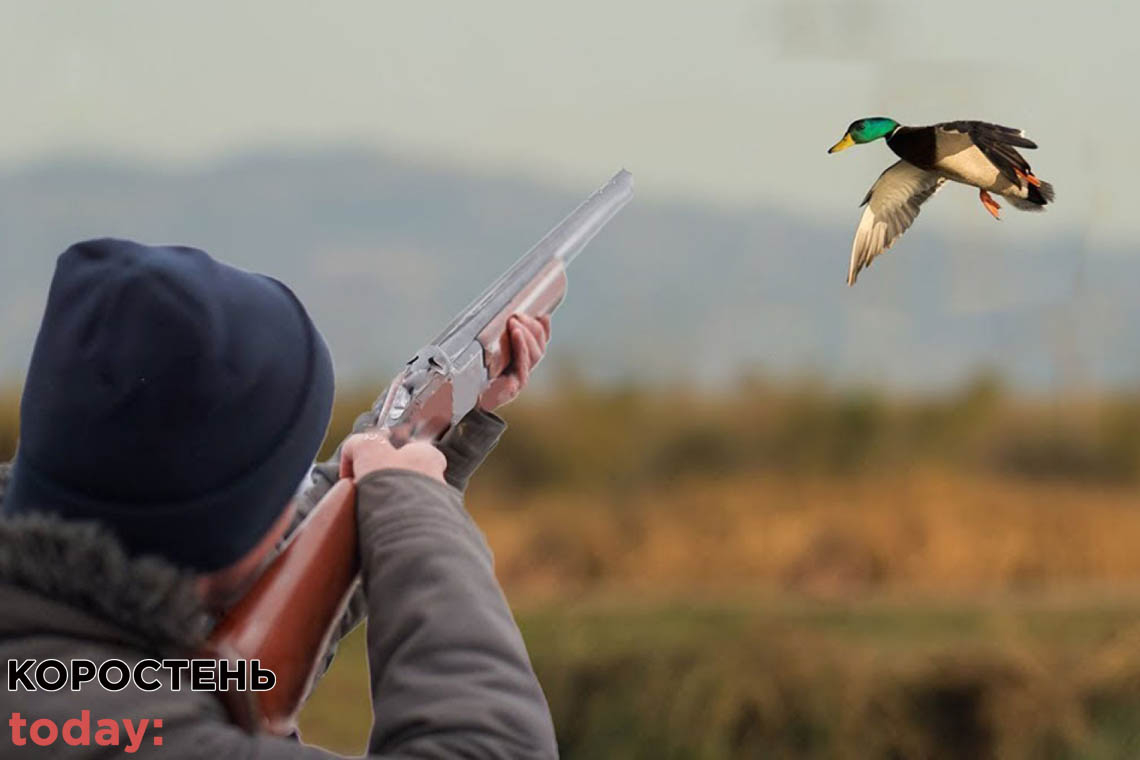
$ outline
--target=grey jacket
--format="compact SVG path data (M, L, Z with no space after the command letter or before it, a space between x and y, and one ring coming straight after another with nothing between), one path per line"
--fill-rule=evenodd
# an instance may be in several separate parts
M491 556L480 532L464 509L460 489L501 433L502 421L488 415L466 418L447 443L449 486L409 471L389 470L369 474L359 482L357 508L363 585L343 629L369 615L367 642L374 716L368 756L423 758L542 758L558 756L551 717L519 632L493 573ZM209 621L190 587L190 579L160 559L126 557L113 536L95 525L31 516L0 520L0 665L11 659L120 659L132 663L148 657L185 656L208 634ZM291 740L246 733L228 723L223 708L211 693L174 690L166 680L158 691L145 692L133 687L112 693L88 682L78 691L9 692L0 685L0 757L84 757L119 756L121 748L65 745L61 738L49 746L13 746L7 720L16 711L28 722L47 717L59 725L89 709L93 734L99 718L162 719L162 729L150 728L133 754L140 758L328 758L329 752ZM314 503L335 473L335 459L314 468L314 485L304 498ZM5 473L0 469L0 499Z

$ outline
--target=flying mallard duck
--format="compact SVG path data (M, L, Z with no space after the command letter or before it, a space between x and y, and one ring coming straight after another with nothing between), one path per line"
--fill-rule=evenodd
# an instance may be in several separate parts
M1014 207L1024 210L1040 210L1054 199L1053 185L1037 178L1016 148L1036 149L1037 145L1025 137L1021 130L979 121L954 121L919 127L903 126L890 118L870 117L853 122L842 139L827 151L832 154L854 145L885 138L888 145L901 159L884 171L869 190L861 205L867 205L855 234L847 282L853 286L860 271L891 246L914 221L921 207L948 179L979 188L979 196L985 209L997 220L1000 206L989 194L990 190L1008 199Z

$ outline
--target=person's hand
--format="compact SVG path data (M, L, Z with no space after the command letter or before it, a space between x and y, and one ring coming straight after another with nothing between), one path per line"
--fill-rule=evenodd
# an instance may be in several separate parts
M531 372L543 357L551 331L551 321L549 315L537 318L521 314L515 314L510 317L507 324L511 347L511 361L506 371L492 382L479 398L478 407L485 411L491 411L515 399L526 385Z
M370 430L365 432L352 435L342 445L340 457L340 478L351 477L357 480L372 472L385 469L402 469L420 473L444 483L446 460L442 452L430 443L421 441L410 442L397 449L390 443L386 430Z

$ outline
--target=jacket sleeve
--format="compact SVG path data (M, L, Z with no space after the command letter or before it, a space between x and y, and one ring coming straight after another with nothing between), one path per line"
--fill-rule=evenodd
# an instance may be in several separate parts
M493 572L491 554L480 532L467 513L458 490L420 474L399 470L382 470L358 480L357 509L363 588L370 615L367 635L374 713L369 752L424 757L558 757L550 711L526 652L525 645Z
M369 758L556 758L558 753L549 709L508 606L493 573L490 552L454 488L417 473L389 468L368 475L357 482L357 512L363 591L369 613L367 645L374 717L368 752ZM154 757L164 756L159 750L195 747L195 757L325 759L334 756L318 748L264 735L250 735L225 722L224 712L210 694L182 695L175 710L155 709L152 714L164 716L167 747L155 748ZM203 706L194 710L189 698Z
M474 409L449 431L438 446L448 460L444 478L456 489L464 491L471 476L493 449L506 428L506 422L493 413ZM340 445L328 460L315 464L311 471L309 485L301 491L297 499L298 507L291 530L295 528L336 482L339 476ZM317 679L326 672L335 656L338 642L364 620L368 611L362 589L358 588L351 598L344 614L333 635ZM354 434L363 430L371 423L369 412L357 417L353 429Z
M465 510L458 490L418 473L393 469L368 474L357 483L357 513L363 592L368 611L367 645L374 716L368 758L557 758L558 752L550 711L505 598L493 574L491 554L481 534ZM195 757L329 760L333 755L318 748L265 735L250 735L227 723L220 705L208 694L191 695L201 707L194 709L183 692L175 711L155 709L150 714L164 716L168 748L193 747ZM158 747L152 756L159 758L167 747Z

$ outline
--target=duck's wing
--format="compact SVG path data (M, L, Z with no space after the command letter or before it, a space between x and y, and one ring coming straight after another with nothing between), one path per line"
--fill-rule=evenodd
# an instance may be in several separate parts
M1024 136L1023 130L981 121L956 121L935 125L939 132L948 136L957 135L966 135L994 166L1009 180L1018 185L1024 184L1018 173L1031 174L1030 164L1018 153L1017 148L1036 149L1038 145Z
M873 259L888 249L909 227L917 216L921 205L944 184L945 178L936 173L923 170L901 159L884 171L872 186L861 204L866 206L855 234L852 250L847 283L853 286L860 271L871 263Z

